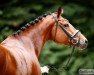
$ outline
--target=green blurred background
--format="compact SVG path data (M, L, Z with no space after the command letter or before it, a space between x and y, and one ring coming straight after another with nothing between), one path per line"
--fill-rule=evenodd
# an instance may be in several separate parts
M73 26L81 31L87 38L89 42L88 47L88 48L83 51L78 51L80 50L76 49L75 54L73 56L72 60L70 62L68 70L60 72L51 72L47 75L79 75L79 69L83 68L88 69L94 69L94 0L0 0L0 42L2 42L8 35L12 35L11 34L22 26L29 22L29 21L33 20L40 15L41 15L47 12L52 12L56 11L59 6L62 6L64 10L64 14L62 16L68 19ZM66 47L61 45L59 45L51 41L48 41L45 45L43 49L39 58L39 61L42 67L43 66L49 64L51 64L58 68L64 66L66 63L68 59L69 55L71 52L71 48Z

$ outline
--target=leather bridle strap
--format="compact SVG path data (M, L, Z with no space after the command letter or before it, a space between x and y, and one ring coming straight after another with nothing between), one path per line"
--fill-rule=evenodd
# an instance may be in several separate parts
M71 41L79 32L79 30L76 30L74 34L72 35L66 31L66 30L62 24L60 23L59 23L61 28L67 35L70 39Z
M67 31L63 25L63 24L59 22L61 20L59 20L55 17L52 15L55 20L56 24L56 28L54 40L55 40L57 29L58 24L61 28L66 34L70 39L70 43L76 35L81 31L77 30L76 30L74 34L72 35L68 32Z
M60 24L61 29L62 29L71 40L71 37L72 39L71 34L69 34L63 26L63 25Z
M81 31L77 30L76 29L75 33L70 37L73 38Z

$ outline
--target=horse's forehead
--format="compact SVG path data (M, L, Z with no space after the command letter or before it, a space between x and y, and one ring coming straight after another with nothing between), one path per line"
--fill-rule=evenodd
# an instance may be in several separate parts
M63 24L69 24L72 29L75 29L73 25L70 23L68 19L61 17L61 20Z
M69 20L64 18L64 21L69 22Z
M65 23L69 23L69 20L65 18L61 17L61 21Z

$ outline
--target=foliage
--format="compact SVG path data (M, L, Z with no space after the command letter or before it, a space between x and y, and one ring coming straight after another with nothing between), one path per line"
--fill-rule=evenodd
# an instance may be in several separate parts
M88 38L89 42L88 48L86 50L82 51L80 51L76 50L74 55L69 65L69 69L61 72L52 72L49 74L47 75L78 75L79 73L79 69L84 68L89 68L93 69L94 67L94 48L93 43L94 45L94 39L93 41L94 35L94 8L94 0L84 0L86 1L80 0L38 0L40 1L36 0L7 0L5 1L0 1L0 41L3 41L7 36L11 34L15 31L21 26L22 26L31 20L46 12L50 11L52 12L56 10L59 6L62 6L64 10L64 14L62 16L66 17L74 26L74 27L79 28L80 31ZM69 55L71 51L71 48L68 48L64 46L60 45L57 44L51 41L48 41L45 45L43 49L39 59L42 66L49 64L51 64L57 67L61 67L65 65L67 61Z

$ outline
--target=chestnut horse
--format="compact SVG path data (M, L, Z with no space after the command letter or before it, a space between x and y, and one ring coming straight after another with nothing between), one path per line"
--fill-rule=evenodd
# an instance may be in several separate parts
M81 48L82 49L86 48L87 44L87 39L82 35L80 31L75 29L69 22L69 21L62 17L61 14L63 13L61 8L59 8L57 12L48 14L45 14L39 17L33 21L29 23L28 23L19 30L12 35L8 36L0 45L0 75L42 75L42 71L40 65L38 61L38 58L40 54L41 50L44 45L46 41L51 40L55 41L57 43L67 45L67 46L74 45ZM80 42L77 41L80 39Z

